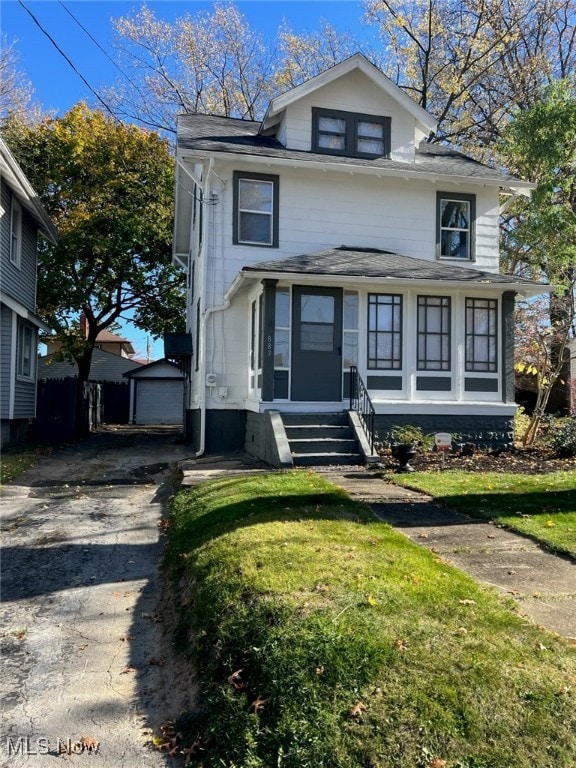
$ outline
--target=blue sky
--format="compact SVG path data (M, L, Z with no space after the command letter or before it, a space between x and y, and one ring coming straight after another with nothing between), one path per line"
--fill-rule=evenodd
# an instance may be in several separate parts
M94 105L94 97L82 77L98 92L101 87L112 85L119 76L119 72L101 48L113 59L115 54L111 44L113 36L111 20L138 10L144 3L122 0L23 0L0 0L0 28L10 44L14 43L19 55L19 69L24 73L34 89L34 98L46 111L54 110L60 115L81 99ZM355 32L359 37L375 41L375 31L362 24L363 9L361 0L236 0L236 4L254 29L262 32L271 41L285 18L294 30L300 33L317 29L322 18L328 21L338 30ZM183 15L213 8L212 3L195 0L148 0L147 4L158 17L171 21ZM132 340L138 354L144 357L146 350L146 334L128 325L124 329L125 335ZM161 341L152 344L152 357L156 359L164 354ZM30 11L54 42L43 32L26 9ZM63 54L72 62L73 67L67 62Z

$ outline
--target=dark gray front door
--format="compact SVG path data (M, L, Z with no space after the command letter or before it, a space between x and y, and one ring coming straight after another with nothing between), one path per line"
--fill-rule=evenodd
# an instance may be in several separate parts
M293 286L293 324L291 394L291 399L298 401L340 401L342 397L342 289Z

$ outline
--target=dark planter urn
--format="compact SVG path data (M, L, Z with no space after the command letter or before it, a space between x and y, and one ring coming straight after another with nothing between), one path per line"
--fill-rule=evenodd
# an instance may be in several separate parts
M415 469L410 465L410 461L414 458L417 452L417 446L411 443L396 443L391 445L391 452L394 459L399 462L398 472L411 472Z

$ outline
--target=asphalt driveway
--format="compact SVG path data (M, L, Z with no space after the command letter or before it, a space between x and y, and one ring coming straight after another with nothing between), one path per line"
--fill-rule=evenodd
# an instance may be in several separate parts
M182 670L173 669L169 634L164 631L159 609L158 568L162 548L161 521L172 486L174 463L190 456L190 447L179 443L175 428L160 427L145 430L131 426L105 429L79 444L58 450L2 490L2 646L0 767L62 765L63 758L73 765L96 764L112 768L155 768L166 765L164 756L150 746L151 730L186 706L193 694L193 683Z

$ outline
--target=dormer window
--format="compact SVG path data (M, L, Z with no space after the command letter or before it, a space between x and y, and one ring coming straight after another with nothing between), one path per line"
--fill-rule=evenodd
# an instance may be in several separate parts
M391 121L390 117L384 117L333 110L313 108L312 113L313 126L312 135L312 150L321 153L367 158L382 157L388 157L390 150L390 129Z

